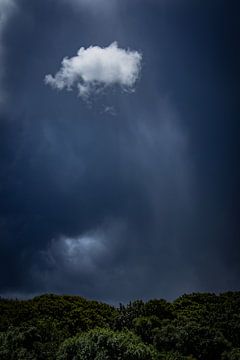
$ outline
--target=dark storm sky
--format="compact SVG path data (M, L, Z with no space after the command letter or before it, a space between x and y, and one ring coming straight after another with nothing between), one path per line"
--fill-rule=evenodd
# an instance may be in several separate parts
M239 61L239 34L237 1L149 0L15 0L0 0L0 225L0 295L5 296L28 296L45 292L77 294L111 302L126 301L136 298L166 297L171 300L185 292L239 290L240 282L240 248L238 224L238 109L237 97ZM112 87L85 103L74 91L57 91L43 83L45 75L57 73L63 58L74 56L79 48L94 45L105 47L116 40L122 49L136 50L142 54L141 74L135 86L135 92L126 92L117 87Z

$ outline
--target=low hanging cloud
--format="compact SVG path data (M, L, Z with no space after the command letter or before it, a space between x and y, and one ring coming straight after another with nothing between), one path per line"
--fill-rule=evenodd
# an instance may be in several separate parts
M124 243L123 239L127 237L128 223L122 219L116 219L110 218L104 220L96 229L92 229L77 236L71 237L63 235L57 237L51 240L45 250L39 252L39 262L33 266L34 280L42 285L42 291L47 292L53 291L61 294L64 285L64 291L71 293L77 293L81 287L82 294L86 294L90 297L94 295L91 284L94 284L94 292L97 289L106 293L109 291L109 284L113 282L116 283L119 277L122 274L121 265L117 259L123 248ZM78 283L76 290L74 290L76 278Z
M65 89L70 90L77 87L79 96L87 100L89 96L100 92L105 88L115 85L119 85L122 89L133 92L135 83L139 77L141 66L142 55L138 52L119 48L117 42L114 42L107 47L91 46L88 48L81 47L78 52L77 55L71 58L65 57L62 62L62 65L59 71L53 76L50 74L45 76L45 83L56 89L61 90Z

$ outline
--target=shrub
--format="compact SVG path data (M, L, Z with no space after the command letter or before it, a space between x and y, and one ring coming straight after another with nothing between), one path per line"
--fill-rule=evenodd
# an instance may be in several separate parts
M80 335L65 341L59 349L57 356L57 360L70 360L74 359L83 360L151 360L157 359L157 354L151 347L144 344L141 341L136 335L128 331L117 332L107 329L95 329L88 332L80 334Z

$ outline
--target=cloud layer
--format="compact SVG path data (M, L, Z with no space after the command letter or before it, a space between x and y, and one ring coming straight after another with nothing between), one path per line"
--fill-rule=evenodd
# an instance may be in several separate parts
M99 15L99 11L106 14L107 13L112 16L116 9L120 1L116 0L110 0L112 1L106 0L62 0L62 2L67 4L71 6L76 10L81 10L79 11L86 10L90 10L91 13L98 13Z
M4 100L5 96L5 93L3 89L2 85L4 66L4 52L3 39L3 35L4 29L7 23L7 22L16 6L14 2L14 0L0 0L0 105L3 100Z
M142 298L146 299L163 297L172 299L186 292L197 291L220 291L240 289L240 251L237 195L239 191L239 173L237 164L238 134L237 70L239 66L236 59L238 39L236 29L238 11L229 6L234 15L227 20L230 13L227 5L215 0L215 6L193 5L190 0L181 2L182 11L176 11L175 1L118 0L117 11L107 10L114 0L105 0L106 7L93 7L74 6L71 0L17 0L16 11L5 12L4 29L0 26L0 36L4 51L3 86L8 95L0 112L0 294L26 297L45 292L77 294L90 298L117 303ZM114 38L134 50L140 49L144 56L144 73L137 85L138 91L132 96L121 96L121 91L114 91L126 86L119 82L94 101L95 107L81 106L76 96L66 96L65 90L57 94L45 86L43 80L45 74L58 72L64 55L74 56L79 44L108 46ZM77 92L78 84L89 84L79 76L70 88ZM107 84L98 84L97 91ZM89 0L93 5L101 0ZM224 17L226 26L221 26Z
M59 90L63 90L65 88L71 91L74 87L78 88L79 95L83 98L88 98L90 95L101 91L103 87L107 87L115 85L119 85L122 89L129 90L133 90L133 87L137 80L140 72L142 55L136 51L132 51L119 48L117 42L114 42L107 47L103 48L96 46L91 46L88 48L81 47L76 56L69 58L65 57L62 62L62 66L55 76L50 75L46 75L45 79L45 83Z

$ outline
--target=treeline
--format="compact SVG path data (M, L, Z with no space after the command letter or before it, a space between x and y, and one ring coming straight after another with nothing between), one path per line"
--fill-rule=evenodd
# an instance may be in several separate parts
M197 293L182 296L171 303L161 299L144 302L139 300L117 307L75 296L42 295L29 300L9 300L0 298L0 360L13 360L17 359L28 360L38 359L43 360L55 359L60 360L184 360L240 360L240 292L229 292L218 295L206 293Z

